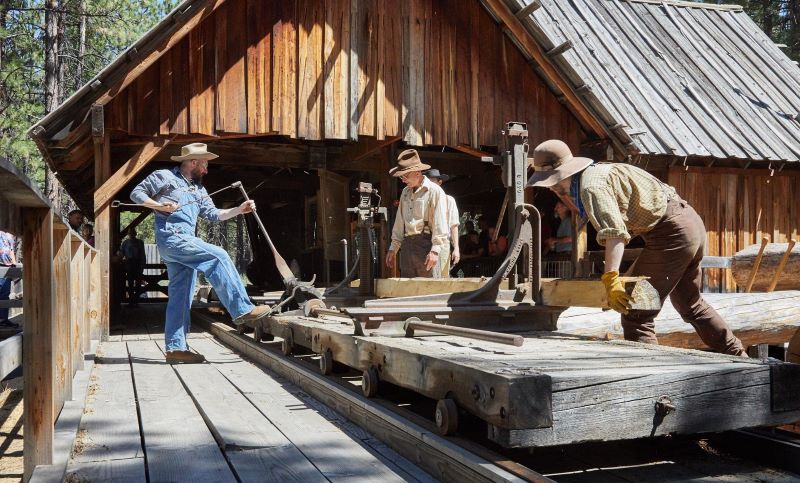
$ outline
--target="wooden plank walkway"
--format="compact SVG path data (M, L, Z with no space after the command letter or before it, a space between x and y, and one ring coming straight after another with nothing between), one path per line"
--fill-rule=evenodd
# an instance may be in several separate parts
M100 346L79 434L67 470L67 481L200 481L204 482L249 481L432 481L428 475L383 445L375 444L370 434L353 428L322 410L323 406L289 383L244 360L204 333L193 334L190 343L193 349L207 356L209 363L198 365L167 365L161 347L163 332L157 331L153 312L164 310L162 306L140 309L141 315L129 318L141 323L126 325L126 331Z

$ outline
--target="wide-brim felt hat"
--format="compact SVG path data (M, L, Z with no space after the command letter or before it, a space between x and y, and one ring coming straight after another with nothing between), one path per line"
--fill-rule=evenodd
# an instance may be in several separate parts
M215 153L208 152L206 143L192 143L181 147L181 156L171 156L172 161L180 161L196 159L201 160L210 160L219 157Z
M424 175L429 178L434 178L439 179L443 182L449 181L450 176L446 174L440 173L439 169L433 168L423 172Z
M411 172L418 171L424 171L431 168L429 165L422 163L418 153L413 149L406 149L398 155L397 165L391 169L390 168L389 174L396 177L399 177Z
M540 144L535 148L532 166L534 171L527 184L528 187L550 187L571 176L584 170L594 162L591 158L573 156L570 149L562 140L549 140Z

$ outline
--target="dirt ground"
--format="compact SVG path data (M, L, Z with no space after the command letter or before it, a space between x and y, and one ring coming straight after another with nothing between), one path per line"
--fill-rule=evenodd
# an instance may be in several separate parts
M23 476L23 413L22 390L22 377L0 383L0 482L20 482Z

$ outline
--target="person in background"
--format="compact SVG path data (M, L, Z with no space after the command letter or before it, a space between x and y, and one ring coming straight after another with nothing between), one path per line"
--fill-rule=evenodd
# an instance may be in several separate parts
M6 232L0 231L0 267L11 267L15 266L17 262L15 254L15 236ZM4 277L0 279L0 301L9 300L12 282L12 279ZM17 327L19 326L8 321L9 308L0 308L0 326L10 326Z
M495 227L487 227L487 233L489 238L488 249L488 255L494 257L501 257L505 255L507 251L508 247L508 242L507 237L501 234L495 239Z
M69 225L72 230L79 233L81 227L84 223L84 216L82 212L78 209L74 209L68 213L67 219Z
M559 201L555 204L554 212L560 221L555 237L551 237L545 240L550 251L556 254L563 254L572 252L572 228L571 213L565 202Z
M129 306L134 307L138 306L138 292L139 282L142 277L146 260L144 244L142 240L137 238L136 229L132 227L128 229L128 238L122 242L120 250L125 267Z
M391 176L398 177L406 186L402 192L391 235L391 244L385 259L386 266L390 268L394 267L396 252L401 251L400 267L401 277L419 277L440 278L438 259L448 243L449 233L446 208L447 204L445 192L421 173L431 167L422 162L416 150L408 149L398 155L397 165L388 172Z
M447 216L450 238L449 237L450 245L448 248L448 257L440 252L439 263L439 268L441 277L449 277L452 260L452 266L458 264L461 256L458 232L459 230L460 218L459 213L455 199L451 196L445 193L447 200ZM440 173L439 170L434 168L426 171L422 174L441 187L443 183L450 179L448 175Z
M93 225L88 223L84 223L80 229L80 234L82 238L86 241L86 243L93 247L95 246L95 240L93 234Z
M465 221L465 234L460 237L459 243L461 255L461 259L465 259L474 258L479 256L479 235L475 228L473 221Z

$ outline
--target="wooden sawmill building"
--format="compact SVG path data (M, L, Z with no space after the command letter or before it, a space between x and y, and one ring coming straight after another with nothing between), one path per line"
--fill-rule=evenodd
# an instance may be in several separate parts
M213 161L205 182L210 192L239 179L249 188L265 180L256 198L268 230L286 259L298 258L307 280L315 272L330 282L341 278L342 238L349 233L351 191L358 181L374 182L388 202L397 198L398 185L387 173L398 151L409 145L420 148L424 161L456 177L449 189L463 207L501 205L502 195L498 169L480 161L480 155L502 151L501 130L507 121L526 121L532 146L552 137L565 140L577 153L598 159L635 163L674 185L704 218L709 233L708 254L729 256L768 233L776 242L797 235L800 213L790 201L800 195L800 171L793 169L800 158L800 70L738 7L651 0L589 0L577 2L514 0L411 0L399 3L386 0L187 0L56 110L31 128L30 134L65 187L82 209L95 215L97 247L102 258L104 301L109 299L109 255L121 241L119 212L109 206L113 199L126 201L131 188L153 169L175 165L169 159L187 142L202 141L221 157ZM733 290L732 281L717 273L710 284ZM217 197L217 205L237 202L234 192Z
M70 374L91 366L91 339L108 339L114 270L111 259L122 238L120 210L111 206L113 200L127 201L132 188L152 170L176 165L171 159L185 143L203 142L220 157L212 161L205 181L209 193L239 180L249 189L265 182L254 195L264 222L283 257L299 261L303 279L335 283L343 276L341 239L350 235L350 216L344 209L354 205L353 189L360 180L377 185L392 216L400 185L387 174L398 152L408 146L419 148L423 160L455 178L446 186L465 211L484 208L495 217L503 197L499 169L480 158L504 150L502 129L508 121L526 122L531 146L550 138L564 139L578 155L639 165L674 185L704 218L709 235L708 254L728 256L768 234L776 243L797 236L800 214L793 201L800 193L800 70L739 8L669 0L404 0L186 0L98 75L29 131L46 160L80 208L95 219L95 251L57 222L39 195L19 206L35 207L25 232L28 253L46 253L47 263L25 256L34 283L26 283L26 355L46 362L26 364L27 385L26 406L38 427L26 421L26 436L38 446L26 450L26 476L36 464L52 464L53 423L59 412L81 418L83 406L66 404ZM750 391L748 379L731 372L732 404L741 427L766 423L768 400L786 402L786 411L798 411L790 391L757 395L761 413L740 402ZM148 337L149 351L130 364L139 381L172 380L165 402L184 389L171 368L141 361L163 355ZM280 282L271 258L257 256L265 248L253 225L249 227L258 270L274 290ZM161 423L162 408L144 396L141 412L155 416L140 424L126 401L127 415L147 443L144 427ZM682 421L692 432L728 428L701 411ZM60 268L74 263L74 284L51 284L53 246ZM123 340L105 357L127 361L143 343ZM721 273L710 274L711 287L733 290L732 281ZM759 388L770 389L767 363L746 361L758 366ZM214 199L223 208L242 201L232 190ZM68 306L85 316L71 333ZM160 339L160 316L150 307L153 334ZM585 405L583 421L597 421L594 407ZM677 365L688 365L682 352L667 355ZM130 312L117 323L145 324ZM57 224L58 238L36 238ZM186 428L203 427L199 412ZM639 397L646 409L648 426L653 404ZM71 345L58 335L62 329L73 335ZM68 368L59 356L65 353L75 359ZM140 452L127 459L142 467ZM238 412L215 405L225 417ZM568 420L562 427L583 433ZM204 457L186 458L193 467ZM578 387L596 387L594 378ZM209 434L204 449L216 444ZM87 297L71 297L73 288ZM616 350L635 351L619 343Z

